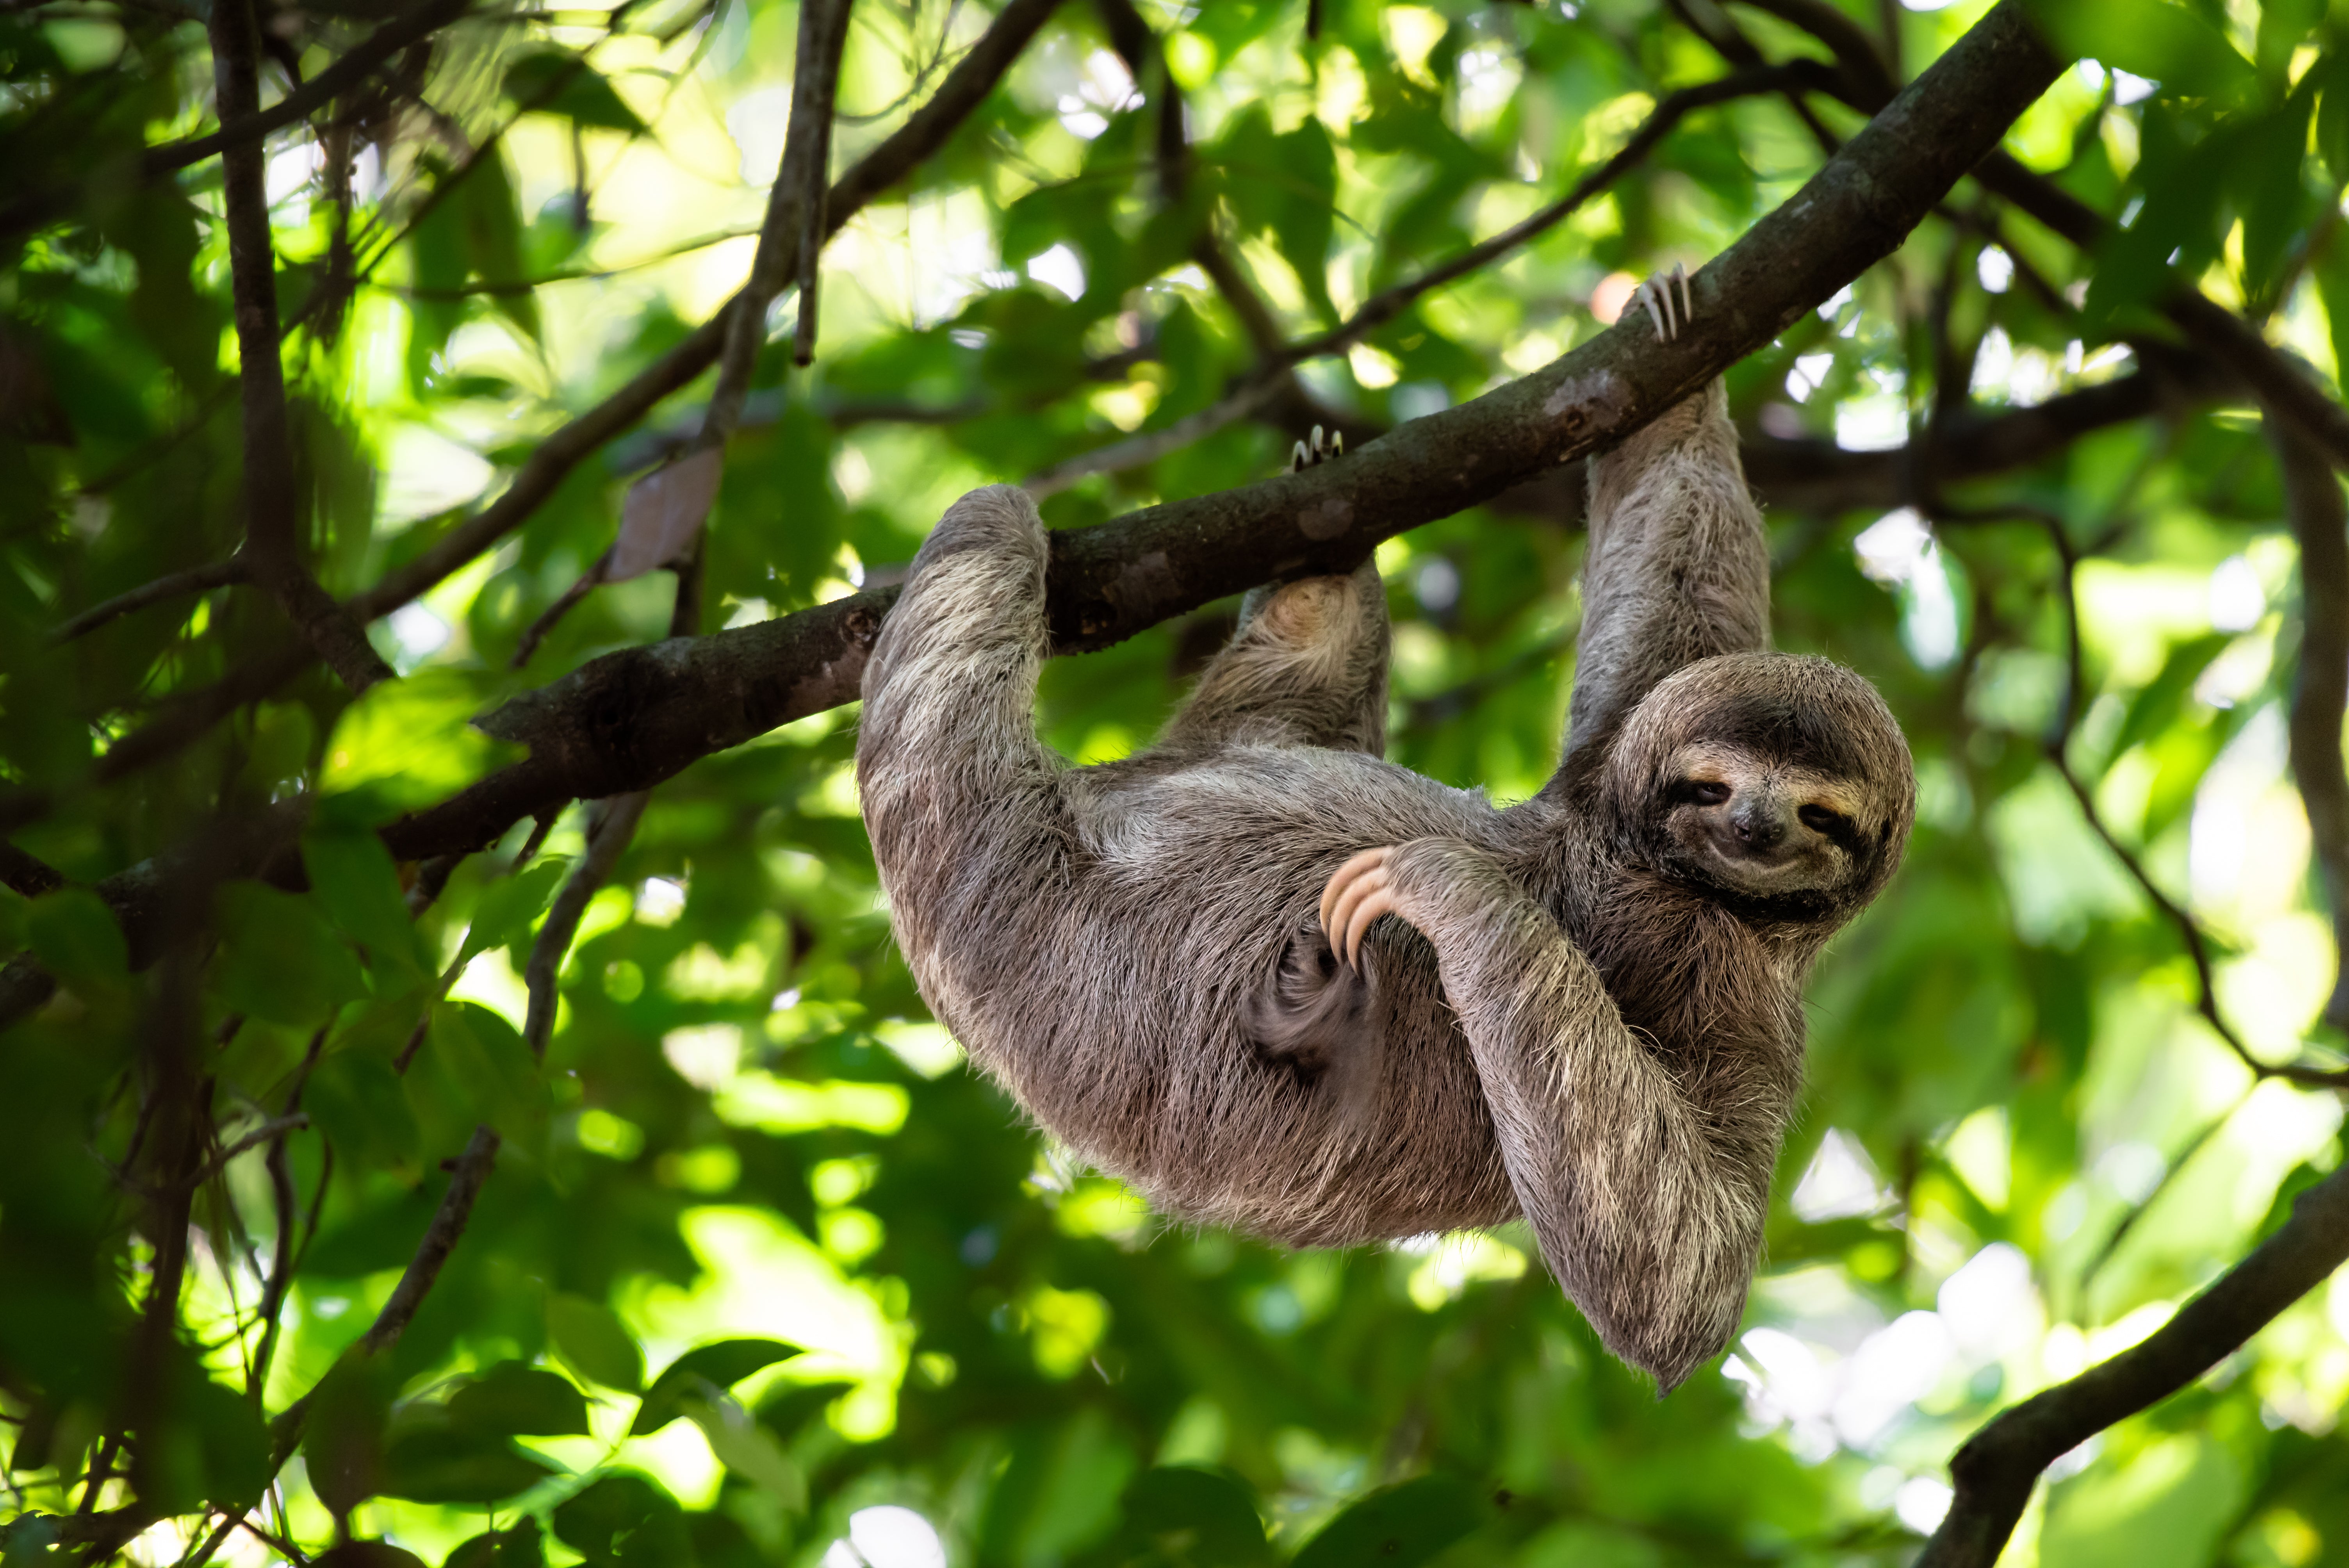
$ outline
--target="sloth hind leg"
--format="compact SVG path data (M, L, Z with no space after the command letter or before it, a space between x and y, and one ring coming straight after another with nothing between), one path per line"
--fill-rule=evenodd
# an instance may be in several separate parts
M1382 755L1384 747L1389 632L1383 588L1373 562L1366 562L1351 574L1312 577L1251 592L1244 604L1238 630L1204 670L1191 696L1168 726L1161 744L1188 749L1231 744L1319 747Z

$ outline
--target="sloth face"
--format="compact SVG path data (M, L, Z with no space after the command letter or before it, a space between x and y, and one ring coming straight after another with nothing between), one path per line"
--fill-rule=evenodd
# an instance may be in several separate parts
M1862 845L1857 820L1860 793L1849 781L1730 745L1713 743L1681 747L1666 764L1661 830L1673 859L1709 880L1754 898L1832 889L1850 878Z

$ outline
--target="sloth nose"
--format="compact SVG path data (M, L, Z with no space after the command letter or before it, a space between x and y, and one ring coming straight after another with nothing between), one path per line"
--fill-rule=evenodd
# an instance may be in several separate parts
M1756 803L1737 813L1733 820L1733 830L1741 843L1756 851L1769 851L1785 836L1785 824L1782 814Z

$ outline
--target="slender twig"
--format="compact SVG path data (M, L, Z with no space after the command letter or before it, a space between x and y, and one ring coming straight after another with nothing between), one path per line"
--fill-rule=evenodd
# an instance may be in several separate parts
M782 201L790 200L797 206L799 218L795 268L799 310L793 349L794 362L803 366L812 362L817 326L820 256L827 235L825 204L830 146L840 62L846 36L850 0L802 0L794 81L783 157L770 210L771 222ZM747 314L748 300L737 307L738 314Z
M1071 458L1021 481L1025 489L1040 501L1093 474L1120 471L1145 465L1257 412L1279 394L1284 372L1251 376L1221 400L1156 430L1146 431Z
M2298 1063L2271 1064L2255 1055L2226 1018L2217 1004L2214 978L2208 941L2195 917L2164 892L2147 872L2139 857L2121 843L2103 820L2091 791L2060 752L2051 748L2048 758L2074 796L2088 826L2120 862L2154 906L2177 930L2198 977L2196 1011L2246 1068L2260 1078L2274 1078L2308 1087L2349 1088L2349 1068L2329 1068Z
M1825 74L1816 61L1799 60L1785 64L1750 67L1709 82L1682 88L1666 95L1619 150L1578 181L1566 195L1525 219L1408 281L1388 288L1362 304L1343 324L1327 333L1287 346L1281 353L1289 363L1342 352L1365 335L1394 318L1424 294L1479 270L1557 225L1596 198L1644 160L1691 112L1729 100L1818 84Z
M62 644L76 639L123 615L191 593L200 593L224 585L246 582L250 575L247 564L241 556L233 555L225 559L167 575L108 600L62 623L52 634L52 641Z
M543 1059L553 1029L557 1006L557 984L560 968L591 900L609 878L631 840L649 798L649 791L635 791L594 803L590 808L585 851L550 906L527 960L524 977L528 992L528 1009L523 1034L534 1055Z
M200 1186L222 1172L232 1161L251 1150L282 1138L285 1133L305 1128L311 1123L307 1114L297 1112L264 1122L230 1145L223 1148L185 1179L190 1186Z
M1918 1568L1991 1568L2024 1510L2040 1473L2054 1460L2096 1433L2175 1393L2207 1372L2349 1259L2349 1165L2344 1165L2298 1196L2290 1217L2279 1230L2143 1342L2002 1413L1967 1442L1950 1462L1956 1491L1950 1511L1919 1558Z
M2299 546L2302 589L2302 636L2291 698L2288 754L2310 825L2317 866L2333 917L2336 951L2336 984L2323 1011L2325 1022L2349 1030L2349 770L2344 770L2342 738L2345 704L2349 704L2349 517L2341 485L2323 453L2282 421L2268 422L2283 482L2287 512Z
M477 1197L492 1169L500 1142L499 1135L487 1126L479 1126L456 1161L445 1197L405 1272L361 1342L369 1351L380 1353L396 1342L423 1302L468 1224Z
M296 1195L292 1178L285 1130L274 1137L265 1161L276 1218L274 1253L255 1315L262 1326L262 1336L247 1375L247 1398L257 1409L262 1407L268 1373L280 1335L283 1306L298 1257L295 1218ZM286 1095L286 1113L279 1121L288 1121L295 1114L309 1074L321 1053L328 1030L323 1027L314 1033Z
M322 588L300 561L297 536L298 506L280 351L273 244L265 188L265 151L257 139L235 143L222 150L223 198L228 233L243 418L243 478L247 514L243 556L255 580L269 590L318 655L354 693L392 675L352 616ZM257 29L249 0L215 0L210 17L217 96L223 121L255 112L258 105Z

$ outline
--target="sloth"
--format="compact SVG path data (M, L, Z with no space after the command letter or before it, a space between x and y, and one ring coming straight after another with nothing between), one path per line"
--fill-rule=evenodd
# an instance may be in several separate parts
M1383 760L1389 626L1376 566L1260 588L1155 745L1122 761L1072 768L1038 740L1032 707L1046 645L1046 531L1023 490L992 486L957 500L922 547L867 665L856 762L862 805L900 945L935 1015L1038 1124L1174 1215L1299 1246L1346 1245L1526 1220L1550 1270L1611 1352L1670 1389L1729 1341L1757 1263L1772 1171L1801 1079L1804 984L1826 939L1884 887L1913 822L1914 777L1901 730L1868 681L1826 659L1768 652L1768 556L1717 381L1595 459L1569 733L1561 767L1537 795L1505 809ZM1654 280L1639 297L1667 337L1687 309Z

